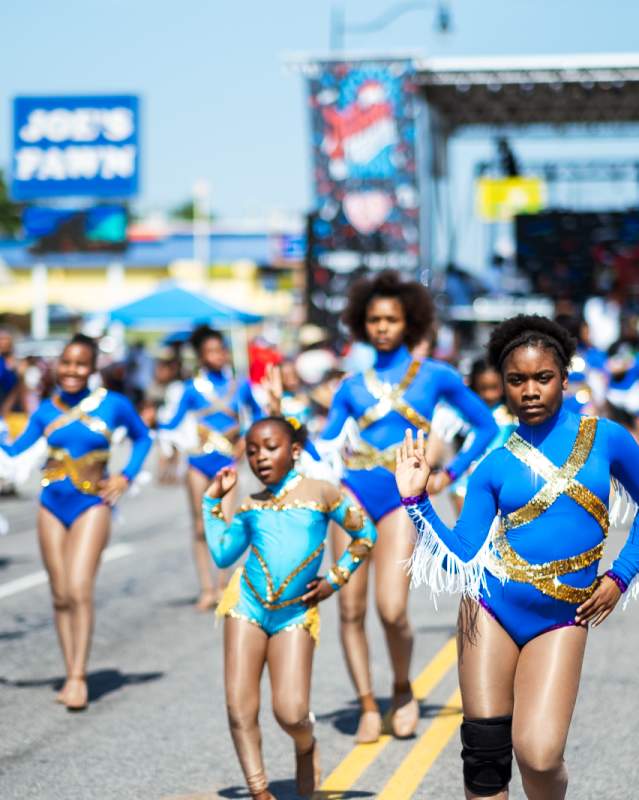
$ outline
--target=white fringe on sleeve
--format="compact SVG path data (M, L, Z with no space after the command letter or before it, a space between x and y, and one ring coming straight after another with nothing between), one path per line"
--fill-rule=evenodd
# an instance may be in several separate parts
M611 526L616 527L622 525L637 514L638 509L637 505L625 488L617 479L613 478L611 482L612 496L609 511L609 518Z
M506 578L498 569L492 546L493 537L500 524L500 517L495 518L485 542L475 556L466 562L450 550L441 540L417 505L407 506L407 511L417 531L417 541L412 555L407 564L407 570L411 578L411 588L425 584L430 588L434 601L439 593L460 593L473 599L478 600L481 588L487 589L485 574L488 570L502 581Z

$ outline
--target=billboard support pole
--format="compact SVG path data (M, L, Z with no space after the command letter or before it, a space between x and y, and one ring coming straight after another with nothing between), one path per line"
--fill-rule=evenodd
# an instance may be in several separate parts
M49 334L48 307L48 272L46 264L40 262L33 265L31 277L33 302L31 317L31 334L34 339L39 340L46 339Z

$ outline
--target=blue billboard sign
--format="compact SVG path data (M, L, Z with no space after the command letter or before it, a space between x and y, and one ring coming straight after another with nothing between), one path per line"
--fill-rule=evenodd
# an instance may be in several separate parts
M11 193L15 200L31 200L56 197L87 196L98 198L129 197L137 194L139 178L139 101L135 95L109 96L14 97L14 124Z

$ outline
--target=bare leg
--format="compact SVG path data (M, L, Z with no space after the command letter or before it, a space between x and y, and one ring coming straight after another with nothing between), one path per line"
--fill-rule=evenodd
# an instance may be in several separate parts
M255 796L267 792L267 783L261 751L261 735L258 722L260 702L260 681L266 659L268 640L266 633L257 626L245 620L226 617L224 628L224 660L226 704L231 735L249 791Z
M49 577L54 613L54 620L65 666L66 680L63 688L56 698L57 702L63 702L69 677L72 673L73 661L73 636L71 626L71 615L67 576L65 566L65 555L68 533L65 526L49 511L40 505L37 520L37 525L39 544L44 565Z
M200 597L196 606L201 611L213 608L219 600L222 591L226 583L226 572L218 569L218 586L216 590L213 578L211 558L205 538L201 507L202 503L202 498L209 484L209 480L201 471L189 467L186 480L193 522L193 553L200 589ZM228 501L233 502L234 496Z
M375 589L377 609L384 629L389 655L394 676L392 729L395 735L402 737L413 735L418 722L419 712L417 703L413 697L409 680L410 667L413 648L413 635L408 619L407 610L410 579L403 564L411 555L414 544L414 528L404 509L396 509L383 517L378 523L378 539L372 555L375 568Z
M92 637L94 621L94 608L93 597L95 580L101 556L108 541L110 531L111 509L104 505L97 505L89 508L76 519L67 533L68 539L65 554L65 562L71 613L71 626L73 637L72 685L66 693L65 700L68 708L80 709L85 707L88 699L85 675Z
M375 742L381 733L381 717L373 695L370 668L368 643L365 628L368 590L369 560L360 565L347 584L342 587L337 595L340 615L340 635L348 670L360 702L362 713L356 739L360 743ZM338 559L352 540L338 524L331 523L331 540L334 559ZM350 493L346 492L355 503L359 503Z
M310 795L320 784L319 763L319 755L313 735L313 726L310 716L310 698L312 665L314 650L314 643L308 631L300 629L279 632L268 641L267 658L272 689L273 710L277 721L284 731L294 740L297 765L298 793L303 796Z
M459 682L465 719L483 719L513 714L513 687L520 650L503 628L486 611L473 601L463 600L460 606L457 641ZM497 800L506 800L508 793L507 789L491 796ZM465 787L466 800L478 800L479 796L471 792Z
M514 685L513 746L522 776L524 789L529 800L563 800L567 792L568 777L563 758L568 732L576 700L588 631L580 627L567 627L545 633L526 644L522 650L516 672Z

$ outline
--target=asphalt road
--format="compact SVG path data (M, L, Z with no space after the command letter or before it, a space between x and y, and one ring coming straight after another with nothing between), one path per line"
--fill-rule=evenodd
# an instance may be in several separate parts
M189 522L184 489L149 486L140 495L125 499L98 582L96 631L89 672L90 706L87 712L73 715L52 701L63 672L52 621L48 588L43 575L34 531L35 487L18 498L0 499L0 511L10 519L11 532L0 540L0 793L1 800L204 800L247 797L227 729L223 696L221 633L212 614L199 614L191 607L197 593L189 546ZM436 612L424 590L413 592L411 608L416 635L415 676L422 700L422 717L416 738L399 742L386 737L378 745L354 748L352 738L358 718L337 638L335 601L329 601L322 609L322 641L316 655L313 700L326 783L317 797L445 800L462 797L458 738L459 712L452 637L457 601L446 597ZM580 696L567 751L571 780L569 797L585 800L612 800L639 797L639 769L636 755L639 738L638 607L614 614L604 627L591 634ZM265 756L273 793L283 800L294 797L292 745L272 720L266 680L262 716ZM369 622L377 695L387 705L390 686L388 664L379 626L372 614ZM524 798L517 774L510 797ZM612 534L610 554L618 548L622 534Z

